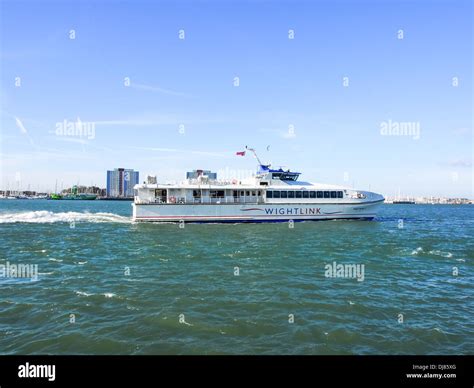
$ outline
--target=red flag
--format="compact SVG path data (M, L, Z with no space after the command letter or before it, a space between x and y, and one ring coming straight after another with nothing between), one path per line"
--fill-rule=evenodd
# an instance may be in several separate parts
M245 156L245 151L240 151L242 152L236 152L236 155L239 156Z

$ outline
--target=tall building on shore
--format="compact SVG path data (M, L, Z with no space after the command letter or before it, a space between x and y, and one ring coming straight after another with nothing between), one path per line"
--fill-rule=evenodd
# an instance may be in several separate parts
M133 187L139 183L139 172L132 169L116 168L116 169L107 171L107 186L106 191L107 197L134 197Z

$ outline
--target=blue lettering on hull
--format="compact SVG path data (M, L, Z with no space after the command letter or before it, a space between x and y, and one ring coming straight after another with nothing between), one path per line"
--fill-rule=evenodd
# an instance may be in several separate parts
M321 208L265 208L265 213L268 215L316 215L321 214Z

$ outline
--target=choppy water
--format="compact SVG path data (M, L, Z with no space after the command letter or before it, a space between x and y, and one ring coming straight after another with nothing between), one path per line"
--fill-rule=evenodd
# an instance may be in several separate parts
M474 206L384 205L377 221L330 221L298 223L291 229L285 224L187 225L181 230L177 224L132 224L130 202L82 201L4 200L0 202L0 264L38 264L38 280L0 278L0 354L50 353L55 354L410 354L474 354L474 348ZM325 277L325 264L365 264L364 280ZM453 267L458 268L459 276L453 276Z

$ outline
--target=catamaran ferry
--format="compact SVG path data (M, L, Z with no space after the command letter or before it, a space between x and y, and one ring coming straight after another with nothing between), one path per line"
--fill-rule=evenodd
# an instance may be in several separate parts
M253 177L239 181L238 180L226 181L218 180L216 175L199 169L192 173L188 173L187 180L178 184L158 184L155 177L148 177L146 183L135 185L135 196L133 205L133 220L141 222L225 222L229 223L252 222L279 222L339 219L362 219L369 220L375 218L377 208L383 203L384 197L379 194L332 185L311 183L299 180L300 173L281 169L272 169L270 165L262 164L254 149L248 149L253 152L259 163L259 169Z

